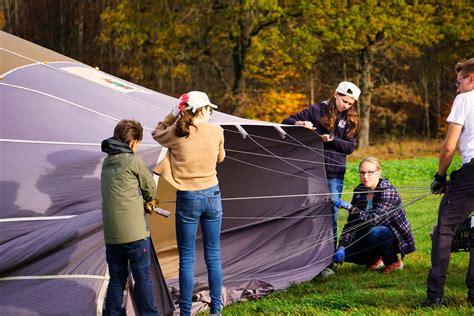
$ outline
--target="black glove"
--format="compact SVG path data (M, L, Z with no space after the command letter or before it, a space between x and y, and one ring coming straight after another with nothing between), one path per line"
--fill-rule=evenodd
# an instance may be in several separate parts
M434 176L434 180L431 185L430 188L432 194L441 194L446 192L446 173L444 176L440 176L437 172Z

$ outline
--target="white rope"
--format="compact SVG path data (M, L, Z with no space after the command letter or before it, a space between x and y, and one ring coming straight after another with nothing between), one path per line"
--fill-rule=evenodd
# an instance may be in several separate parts
M251 275L252 276L270 267L281 263L293 258L295 256L306 252L313 249L317 246L322 245L333 242L333 236L329 236L326 240L322 240L315 243L294 254L286 254L294 249L291 249L285 252L278 252L283 255L281 257L284 259L276 259L270 262L264 267L260 266L258 270L251 273L252 274L248 274L243 278L239 277L239 279L230 279L234 275L229 275L228 274L229 278L223 278L227 281L235 281L226 285L230 285L245 280L251 279ZM332 255L322 258L316 262L295 269L287 270L283 272L278 272L261 276L262 278L265 277L275 276L285 274L291 272L300 270L317 264L332 257L333 253ZM408 204L404 204L407 206L414 203L419 201L428 195L424 195ZM247 258L252 257L256 257L264 255L268 256L270 254L260 254L251 256L247 256ZM395 211L404 205L401 205L391 210L388 214ZM372 219L364 223L364 225L368 223L374 219ZM306 239L306 238L300 239L300 241ZM366 249L378 246L376 245ZM332 232L332 227L330 229ZM422 225L425 226L426 224Z
M244 197L224 198L221 199L224 201L245 200L269 199L278 198L294 198L298 197L319 196L327 196L333 194L331 193L308 193L306 194L298 194L278 195L264 196Z
M295 146L300 147L309 147L303 144L301 145L277 139L270 138L258 135L252 134L246 134L253 137L254 138L258 138L260 139L272 141L278 143ZM225 131L241 135L241 133L240 132L228 129L224 129ZM320 150L320 149L312 147L314 150ZM321 151L324 151L322 148Z
M268 171L275 173L281 174L310 181L311 181L318 184L322 182L326 183L328 181L325 179L323 179L319 177L316 177L308 173L312 177L308 177L300 176L296 175L285 172L280 171L265 167L246 162L242 160L232 157L228 156L230 157L225 157L230 159L250 166ZM301 168L296 168L299 169ZM318 180L317 182L315 181Z
M243 200L269 199L276 198L293 198L297 197L320 196L330 196L334 193L327 192L329 193L312 193L281 195L254 196L238 197L232 197L226 198L224 197L220 200L224 201ZM167 201L160 201L159 203L165 204L169 204L176 203L176 200L169 200ZM348 195L356 193L356 191L344 191L339 194L344 195ZM367 192L377 193L385 191L382 190L372 190ZM405 191L410 193L414 190L409 191ZM419 193L413 192L414 195ZM403 191L397 190L400 192L405 192ZM357 193L361 193L358 190ZM427 190L422 190L425 191ZM427 193L430 194L432 193Z
M229 149L225 149L226 152L232 152L249 155L265 157L270 158L276 158L275 156L258 153ZM286 160L291 160L295 161L308 163L315 164L325 165L325 163L323 162L314 161L288 157L280 156L279 157Z
M325 159L329 160L333 162L336 162L336 164L327 164L330 165L341 167L343 167L345 166L338 161L332 158L331 158L326 155L327 150L323 149L322 151L322 155L320 152L316 151L312 148L304 144L295 138L288 134L289 137L298 143L302 144L304 146L312 152L318 155L323 157ZM346 156L348 156L346 154L337 152L332 152L335 153L340 154ZM320 137L321 137L318 133L317 135Z
M296 139L287 133L286 135L291 139L295 140L298 143L288 142L284 141L266 137L254 134L247 133L248 136L251 136L255 138L258 138L275 142L299 147L304 147L317 154L321 156L325 157L322 153L329 152L343 155L348 156L345 154L334 151L330 151L313 147L308 146L301 142ZM335 160L338 163L336 164L325 163L328 165L339 166L342 164ZM239 132L227 129L224 130L233 133L240 134ZM295 126L289 125L287 126L284 127L295 127ZM326 157L327 159L331 159L332 158ZM301 128L297 126L296 126L298 128Z

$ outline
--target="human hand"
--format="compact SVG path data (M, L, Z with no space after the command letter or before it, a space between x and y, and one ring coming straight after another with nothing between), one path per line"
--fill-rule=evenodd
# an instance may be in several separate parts
M154 199L152 199L152 200L145 203L144 208L146 213L149 214L153 214L153 211L154 213L156 207L158 206L159 202L158 200Z
M343 208L349 210L351 206L350 203L344 201L340 199L333 201L333 205L338 208Z
M300 126L304 126L305 128L313 130L313 123L309 121L298 121L294 124Z
M189 96L186 94L184 94L179 98L178 103L175 108L173 108L172 112L173 116L177 117L184 111L188 109L187 107L187 103L189 100Z
M338 263L342 265L345 260L345 252L344 247L340 246L333 256L333 261L334 263Z
M173 108L171 112L174 117L178 117L180 113L178 106L174 107L176 108Z
M334 135L330 134L325 134L321 135L321 137L324 143L325 142L329 142L333 140L334 139Z
M446 175L440 176L437 172L434 177L434 179L430 187L431 193L434 194L441 194L446 192Z

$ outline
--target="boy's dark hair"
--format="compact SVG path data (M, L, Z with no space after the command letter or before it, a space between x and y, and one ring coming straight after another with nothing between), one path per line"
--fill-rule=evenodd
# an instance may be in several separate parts
M474 58L471 58L467 60L466 61L457 63L455 67L456 74L461 72L465 75L469 75L474 73Z
M113 138L121 141L129 145L130 145L132 141L136 140L141 141L143 137L143 128L141 124L137 121L124 119L119 122L116 126L114 130Z

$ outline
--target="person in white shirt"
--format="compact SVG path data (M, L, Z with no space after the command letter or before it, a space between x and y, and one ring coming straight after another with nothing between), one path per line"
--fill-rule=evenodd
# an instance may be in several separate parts
M449 126L447 134L440 151L438 168L431 186L431 193L436 194L444 193L439 209L438 222L432 238L431 266L427 281L427 298L423 305L428 306L444 305L444 286L451 253L451 245L455 232L474 210L474 57L454 66L457 74L456 86L458 94L455 99L448 117ZM471 244L469 266L466 278L466 284L468 288L468 301L470 305L474 305L474 249ZM450 174L450 185L446 185L446 173L452 161L458 141L462 157L463 166Z

